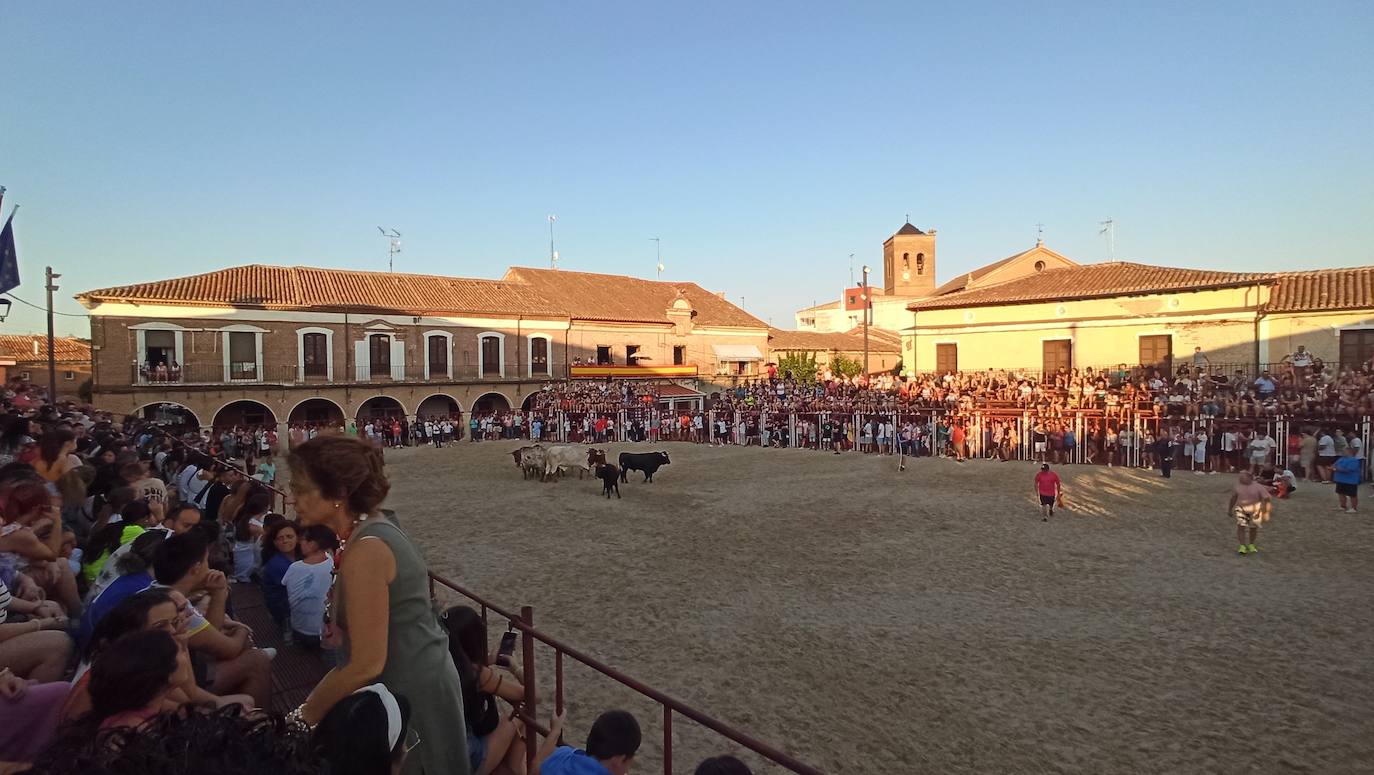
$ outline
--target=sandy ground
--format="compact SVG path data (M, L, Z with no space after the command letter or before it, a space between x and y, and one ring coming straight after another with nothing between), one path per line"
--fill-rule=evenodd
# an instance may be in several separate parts
M1303 486L1261 536L1261 556L1235 557L1233 523L1224 513L1231 478L1078 467L1063 469L1072 510L1042 524L1031 494L1032 464L920 460L899 475L893 458L667 444L672 460L649 485L634 473L618 501L600 498L598 481L525 482L508 454L516 442L388 452L393 507L436 569L509 606L534 605L538 626L617 667L828 772L1369 772L1374 766L1374 636L1371 555L1374 501L1360 517L1335 512L1331 488ZM652 705L585 669L568 667L569 738L580 745L597 711L617 705L634 711L646 732L637 772L658 772L662 749L661 713ZM675 771L689 773L704 756L738 749L681 717L674 738ZM541 688L552 678L552 655L540 656ZM613 455L645 445L609 445ZM778 772L745 755L758 772Z

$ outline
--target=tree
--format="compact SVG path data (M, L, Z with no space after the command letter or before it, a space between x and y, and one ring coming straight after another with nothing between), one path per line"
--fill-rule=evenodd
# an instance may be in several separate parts
M790 374L791 378L803 383L811 383L815 381L817 374L817 365L814 353L804 352L789 352L777 361L778 374L785 375Z
M832 359L830 365L830 370L838 376L849 377L853 377L862 373L863 369L862 363L856 360L837 353Z
M92 379L88 377L78 388L78 396L83 403L89 404L93 402L92 393L93 386Z

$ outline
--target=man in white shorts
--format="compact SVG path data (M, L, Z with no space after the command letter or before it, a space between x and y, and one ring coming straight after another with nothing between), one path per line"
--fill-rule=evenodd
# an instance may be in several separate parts
M1237 527L1238 555L1257 554L1258 550L1256 542L1260 526L1270 518L1272 503L1269 489L1257 482L1249 471L1242 471L1233 490L1228 507L1228 514L1235 518Z
M1247 446L1247 452L1253 473L1257 475L1266 463L1272 451L1276 445L1273 439L1267 436L1263 429L1257 429L1254 437Z

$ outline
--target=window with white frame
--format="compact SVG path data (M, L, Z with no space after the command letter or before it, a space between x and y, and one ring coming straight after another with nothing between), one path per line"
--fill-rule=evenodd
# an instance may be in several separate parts
M504 378L505 344L505 335L498 332L484 332L478 335L479 377L484 378Z
M333 378L333 332L330 328L316 327L296 329L298 344L298 373L303 380L321 380Z
M426 331L424 339L425 375L426 379L447 378L452 378L452 335L446 331Z
M550 344L551 340L549 336L541 334L534 334L529 337L529 352L528 372L529 376L550 376Z

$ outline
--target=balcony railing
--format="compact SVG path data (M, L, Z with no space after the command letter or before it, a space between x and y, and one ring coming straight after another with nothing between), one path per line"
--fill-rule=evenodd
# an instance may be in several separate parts
M368 364L335 365L336 377L315 366L307 366L303 372L297 364L265 363L261 369L254 362L230 363L227 367L222 363L193 363L174 368L131 365L130 384L140 386L181 386L333 384L346 382L345 376L352 369L353 383L439 383L459 381L536 381L545 379L564 378L561 373L548 374L538 371L531 375L523 363L519 368L509 363L504 372L480 374L476 364L426 368L424 364L388 365L375 368Z

